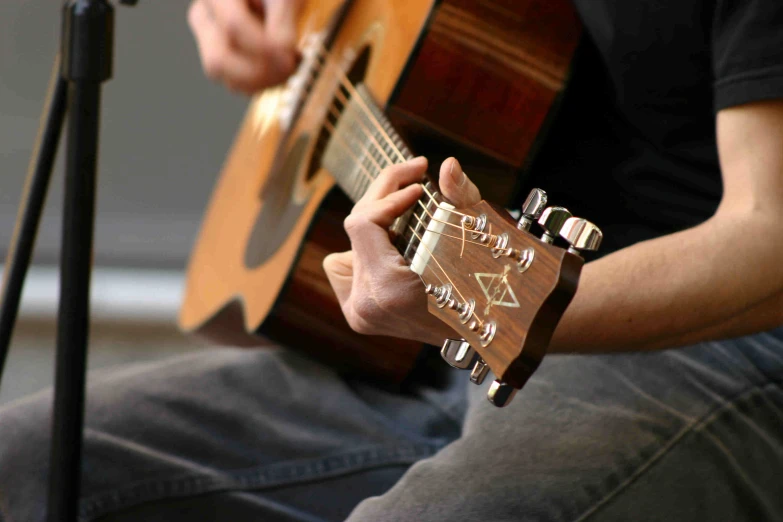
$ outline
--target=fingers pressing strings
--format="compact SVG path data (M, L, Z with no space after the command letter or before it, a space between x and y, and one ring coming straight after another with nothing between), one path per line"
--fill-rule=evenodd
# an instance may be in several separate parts
M339 135L333 132L334 127L327 120L325 123L330 130L334 133L331 135L338 137L340 143L344 146L346 150L352 157L356 163L363 170L365 174L373 179L370 173L366 169L356 156L354 152L352 147ZM449 281L458 293L460 292L449 277L445 270L437 259L431 251L429 251L429 248L424 245L430 255L430 258L434 260L440 270L443 274ZM442 285L444 284L443 280L437 273L430 265L429 263L425 263L425 266L429 268ZM422 245L421 238L412 227L408 226L408 227L419 240ZM424 285L426 284L423 278L419 274L419 277ZM414 214L421 224L421 219L414 212ZM417 255L424 257L417 251L414 255L414 257ZM424 207L426 212L432 217L428 209ZM421 206L421 201L419 198L418 202ZM444 222L455 226L457 226L451 223ZM480 243L475 243L483 246ZM459 227L462 228L464 231L464 227ZM421 186L424 187L423 183ZM452 236L446 236L449 237L454 237Z
M462 237L453 236L439 232L437 233L446 237L459 240L464 243L470 243L485 248L490 248L490 245L465 239L465 229L463 224L458 225L454 223L436 218L426 205L419 198L416 203L421 207L431 220L440 223L459 229L462 233ZM344 147L346 151L369 179L373 180L375 179L362 163L353 150L353 149L341 135L334 133L334 127L330 122L325 121L326 128L329 129ZM421 225L426 226L418 215L414 213L414 215ZM438 203L430 196L431 201ZM438 207L445 210L449 210L440 206Z
M337 70L341 83L351 95L355 97L367 119L380 131L386 142L396 153L400 160L405 161L405 157L375 116L342 70L335 66L335 62L326 48L321 44L319 67L313 68L308 83L312 83L319 72L324 74L331 69ZM361 155L370 160L378 171L373 175L367 168L344 137L335 132L336 128L326 119L323 124L333 137L337 137L339 142L359 167L364 176L373 181L383 168L369 148L362 148ZM478 245L487 248L488 246L477 242L469 241L464 238L464 226L437 219L421 201L417 200L418 204L422 206L430 218L461 230L463 234L463 238L442 234L447 237ZM421 242L421 237L412 227L408 226L409 230L416 236L435 262L439 269L463 300L464 298L443 267L428 247ZM390 164L395 163L381 144L375 138L368 127L362 123L363 130L371 137L372 144L376 149ZM420 184L430 201L440 208L450 213L465 216L465 214L440 205L434 195L425 185ZM340 113L334 102L328 107L333 116L339 117ZM345 106L349 101L341 92L337 98ZM443 280L428 263L426 265L443 285ZM421 219L416 215L417 220L421 223ZM422 255L417 252L415 255Z

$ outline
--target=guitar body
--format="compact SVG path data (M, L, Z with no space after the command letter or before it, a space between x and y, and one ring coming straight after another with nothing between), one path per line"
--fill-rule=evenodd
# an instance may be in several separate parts
M421 349L421 344L393 338L358 335L349 328L321 266L325 255L351 248L341 224L352 204L335 186L335 178L320 165L324 119L340 83L337 75L325 66L312 82L308 95L297 111L286 105L286 88L268 90L252 102L214 192L189 264L185 295L179 318L180 327L219 344L246 346L281 345L302 350L341 369L391 381L399 381L411 369ZM480 3L467 0L356 0L346 5L336 0L310 1L300 17L300 34L323 33L331 26L329 53L354 82L362 82L412 149L430 158L432 171L445 156L456 155L481 188L483 197L503 204L514 188L563 85L580 33L579 22L567 0L494 0Z

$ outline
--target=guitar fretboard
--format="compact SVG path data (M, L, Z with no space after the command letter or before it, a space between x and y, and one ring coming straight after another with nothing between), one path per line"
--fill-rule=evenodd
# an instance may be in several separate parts
M343 106L340 116L334 125L329 142L323 155L322 164L335 178L338 184L355 203L364 195L369 185L377 176L383 168L395 163L400 163L412 158L412 154L381 110L377 106L363 85L359 83L354 92L359 95L359 99L344 91L350 98L347 104Z
M343 107L339 118L333 118L333 129L323 155L322 164L332 175L346 194L355 202L363 196L370 184L386 166L412 159L413 155L382 111L374 101L364 85L360 84L354 89L358 96L351 96ZM398 237L397 246L406 261L412 262L418 242L429 221L429 215L437 205L430 195L436 195L434 184L429 181L425 183L425 193L421 200L396 221L390 229Z

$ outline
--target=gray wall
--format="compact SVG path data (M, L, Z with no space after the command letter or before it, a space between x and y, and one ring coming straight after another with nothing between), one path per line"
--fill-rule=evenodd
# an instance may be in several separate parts
M186 24L187 0L141 0L136 8L116 7L115 77L105 84L96 233L96 265L178 268L184 264L201 218L201 214L247 102L202 77L195 46ZM30 153L36 130L54 54L59 44L60 2L49 0L1 0L0 5L0 249L3 255L9 243ZM38 241L36 262L46 264L56 262L59 245L62 171L59 163L48 200L46 215Z

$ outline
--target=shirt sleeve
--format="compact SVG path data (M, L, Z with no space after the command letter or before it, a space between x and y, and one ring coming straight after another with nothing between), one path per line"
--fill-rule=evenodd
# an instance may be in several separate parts
M716 112L722 109L755 101L783 98L783 0L717 0L714 13L712 39L712 63L714 74L714 104Z

